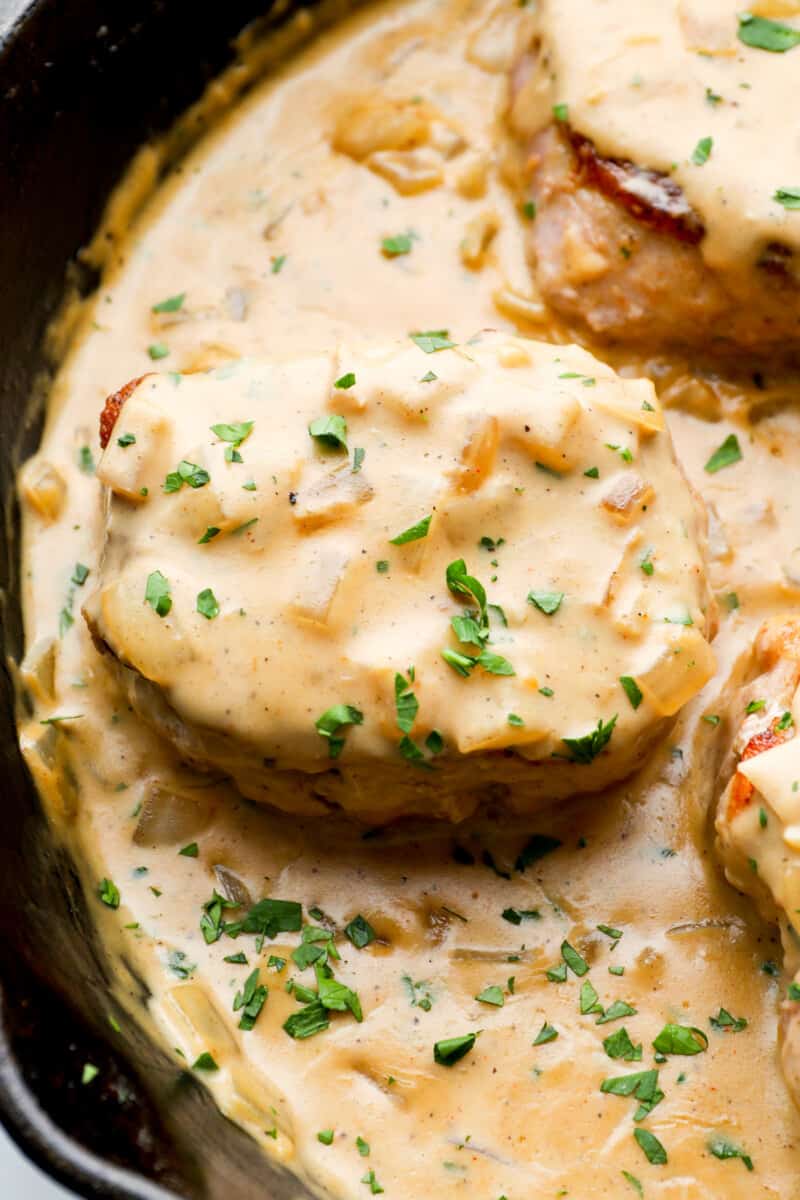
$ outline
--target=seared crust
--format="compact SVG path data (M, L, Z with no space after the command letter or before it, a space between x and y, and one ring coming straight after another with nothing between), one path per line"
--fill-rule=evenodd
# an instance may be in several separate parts
M605 158L598 154L593 142L579 133L570 130L567 135L575 153L580 181L599 190L610 199L615 201L640 222L659 233L666 234L693 245L701 240L705 232L703 223L688 203L682 190L673 180L659 172L645 168L625 159Z
M107 446L119 415L124 405L136 388L148 375L144 374L129 381L118 390L107 398L100 415L99 426L100 447L104 450Z

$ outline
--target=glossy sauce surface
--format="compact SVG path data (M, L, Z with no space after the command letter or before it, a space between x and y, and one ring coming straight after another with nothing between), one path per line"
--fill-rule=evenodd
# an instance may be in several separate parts
M635 779L520 828L490 812L466 827L388 828L365 840L360 830L259 810L223 784L193 774L128 708L78 614L86 589L78 562L96 574L104 524L101 489L90 465L98 458L97 417L107 394L154 364L182 371L219 367L245 356L304 356L340 343L385 344L418 329L448 329L457 341L486 326L561 339L532 294L522 247L524 216L499 176L505 152L501 118L523 9L425 1L370 9L321 40L247 100L180 168L119 245L96 299L86 310L53 391L42 450L21 480L26 507L25 601L29 654L23 675L37 708L20 732L27 759L54 816L84 862L87 891L113 879L121 898L118 910L95 901L123 997L136 1004L123 959L132 962L152 991L148 1013L183 1067L210 1052L221 1070L203 1075L222 1108L323 1194L488 1198L636 1196L676 1200L788 1200L796 1194L799 1121L779 1072L776 1045L778 936L723 882L709 827L719 731L707 721L764 615L796 605L800 572L799 427L788 403L759 407L759 398L716 380L693 381L677 366L659 379L674 439L689 477L713 504L711 576L725 616L715 645L718 673ZM272 896L302 902L306 921L338 929L336 977L358 992L365 1020L334 1012L329 1029L305 1041L288 1038L281 1025L299 1007L284 981L315 982L289 958L299 938L282 934L258 951L251 934L206 945L198 924L215 887L243 900ZM666 1147L668 1163L651 1164L633 1137L636 1100L600 1092L602 1079L656 1065L665 1097L643 1123ZM699 1027L710 1038L707 1051L654 1064L652 1042L667 1021ZM394 159L384 98L395 100L404 122L424 102L414 161ZM252 1030L240 1030L233 1000L256 965L270 993ZM482 1030L471 1052L449 1069L432 1060L435 1041ZM618 999L637 1011L597 1026L597 1013L580 1012L581 985L590 980L605 1010ZM602 1041L623 1026L643 1049L640 1064L610 1058ZM532 831L558 838L563 845L521 871L514 866ZM715 475L703 470L711 453L735 430L744 457ZM551 982L565 939L582 954L590 972ZM359 951L340 932L358 912L373 925L378 939ZM708 1140L723 1137L752 1158L753 1167L711 1154ZM708 1023L721 1006L749 1023L740 1033L720 1032ZM392 258L381 253L382 238L414 232L412 252ZM377 143L357 107L384 104ZM474 999L489 986L502 990L503 1007ZM179 309L153 314L153 305L183 293ZM267 966L270 955L289 960L280 972ZM547 1024L559 1035L532 1045ZM247 965L223 961L243 951Z

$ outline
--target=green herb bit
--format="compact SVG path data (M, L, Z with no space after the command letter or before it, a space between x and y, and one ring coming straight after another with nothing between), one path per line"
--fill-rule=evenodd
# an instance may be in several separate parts
M383 1193L384 1189L377 1180L374 1169L370 1169L361 1179L361 1182L369 1185L371 1194L375 1195Z
M92 453L89 446L85 445L78 450L78 465L80 470L84 473L90 475L95 474L95 465Z
M170 352L169 347L164 343L153 343L147 347L147 352L152 361L156 361L164 358L168 356Z
M590 981L586 980L581 984L579 1003L579 1007L581 1015L587 1015L593 1013L603 1013L603 1008L599 1001L598 993Z
M747 1019L742 1017L735 1017L721 1006L717 1015L709 1017L709 1022L712 1028L720 1032L737 1033L742 1031L747 1027L748 1023Z
M789 1000L793 1002L800 1002L800 984L794 981L789 984L787 995Z
M624 966L620 965L611 965L607 968L610 975L621 977L625 974L625 970Z
M334 759L339 757L344 747L345 741L344 737L340 735L342 730L353 725L361 725L363 721L363 713L352 705L346 704L337 704L326 710L315 722L315 727L320 736L328 740L329 757Z
M336 414L320 417L312 421L308 427L309 434L321 445L330 449L348 452L347 440L347 423L343 416Z
M745 712L748 716L761 711L766 707L766 701L763 699L754 699L748 703L745 709Z
M62 724L60 723L76 720L83 719L84 714L65 714L63 715L58 715L47 718L40 721L40 724L45 726Z
M428 515L393 538L389 539L390 544L400 546L426 537L429 530L432 515Z
M536 218L537 207L535 202L531 200L524 202L521 206L521 211L524 218L528 220L532 220Z
M632 676L621 676L618 681L622 687L634 710L638 709L643 699L643 693Z
M433 997L427 985L424 981L418 981L415 983L409 975L405 974L402 977L402 981L408 992L410 1005L413 1007L417 1007L426 1012L431 1010L433 1003Z
M377 938L374 928L360 913L345 926L344 933L356 949L363 949Z
M381 250L384 256L390 258L406 255L410 253L412 249L412 235L408 234L400 234L383 238L381 242Z
M447 329L423 331L408 334L410 338L424 353L429 354L455 347L456 343L451 340Z
M519 926L523 920L537 920L541 919L541 914L538 909L533 909L521 910L511 907L504 909L501 915L503 919L516 926Z
M156 314L165 313L171 313L179 311L182 307L187 293L183 292L178 294L171 296L153 305L151 311Z
M198 544L206 544L218 536L221 531L219 527L209 526L199 540L198 538Z
M566 939L561 945L561 953L563 961L573 972L578 977L582 977L588 972L589 968L588 963L580 954Z
M565 982L567 977L567 966L566 962L562 962L546 971L546 977L550 982L559 983Z
M800 187L786 187L777 189L772 198L776 202L780 204L788 210L792 210L796 211L800 210Z
M507 716L507 722L510 726L519 728L524 727L524 721L521 717L514 713L509 713Z
M497 1007L504 1007L504 993L502 988L498 985L489 985L474 997L479 1002Z
M634 1190L640 1198L644 1198L644 1190L643 1186L638 1178L626 1170L622 1169L621 1174Z
M642 1044L634 1045L630 1038L627 1029L623 1026L603 1040L603 1048L610 1059L626 1061L642 1061Z
M375 565L376 567L376 571L381 574L385 574L389 572L390 565L388 560L378 560Z
M530 590L526 600L546 615L552 615L558 611L564 598L564 593L558 592L546 592Z
M467 1034L440 1040L434 1044L433 1053L434 1060L437 1064L451 1067L471 1051L475 1044L478 1035L475 1031Z
M352 473L359 473L364 462L366 450L361 447L355 447L353 455L353 464L351 469Z
M610 1005L596 1021L598 1025L612 1022L627 1016L635 1015L637 1010L626 1001L616 1000Z
M240 951L234 954L230 955L224 957L223 961L232 965L248 965L248 960L246 954Z
M792 727L794 723L791 712L785 711L775 726L776 731L780 731L782 732Z
M120 893L114 882L107 878L103 878L98 886L98 895L100 900L107 906L112 909L118 909L120 904Z
M568 111L568 104L563 102L553 105L552 112L555 120L562 123L567 123L569 118Z
M183 486L187 485L195 489L205 486L210 482L210 476L207 470L197 464L191 463L183 459L178 465L175 471L168 473L162 486L164 492L168 494L180 491Z
M721 717L717 714L704 714L702 719L706 723L713 727L719 726L721 722Z
M314 999L298 1012L291 1015L283 1024L284 1031L292 1038L298 1040L303 1040L328 1029L330 1024L326 1009L318 1000Z
M713 474L740 461L743 457L737 435L731 433L710 457L703 468L708 473Z
M593 479L599 479L599 469L597 466L593 466L584 471L584 476Z
M654 572L654 565L651 560L651 556L653 552L652 548L648 548L648 549L643 557L640 561L639 565L644 574L648 576L652 576Z
M713 147L713 137L707 136L700 139L697 143L691 155L691 162L696 165L703 165L707 162L711 155Z
M739 17L738 38L746 46L775 53L785 53L800 44L800 31L781 22L744 12Z
M668 1161L667 1151L657 1137L646 1129L638 1128L633 1131L634 1138L650 1163L654 1165L665 1165Z
M282 254L277 256L273 256L271 260L271 273L276 275L280 273L287 259L287 254Z
M395 673L394 685L396 712L396 723L401 732L409 734L415 721L419 707L418 700L411 689L412 683L411 679L406 679L401 673Z
M322 1130L317 1133L317 1141L326 1146L330 1146L333 1142L334 1138L334 1130L330 1129Z
M185 953L179 950L174 950L169 953L167 964L170 970L179 978L185 980L191 977L197 966L189 962ZM152 889L155 894L159 895L162 893L156 889Z
M233 1012L241 1012L239 1028L246 1031L252 1030L267 998L268 990L265 986L259 984L260 969L256 967L246 980L242 991L237 992L233 1004Z
M655 1050L663 1054L674 1055L694 1055L704 1052L708 1047L708 1039L704 1032L696 1027L688 1027L677 1024L667 1023L652 1043Z
M610 741L619 715L615 714L607 723L599 718L597 727L589 733L577 738L569 738L565 737L561 739L570 752L569 760L584 765L588 765L600 754Z
M213 592L210 588L205 588L197 595L196 606L196 611L209 620L216 618L220 611L219 604Z
M178 855L187 857L197 858L199 854L198 842L193 842L186 845L178 851Z
M618 941L623 935L624 931L606 924L600 924L596 926L596 928L614 941Z
M341 390L347 390L356 385L356 375L352 372L347 372L334 382L334 388Z
M215 1072L219 1070L219 1067L211 1054L207 1052L202 1052L192 1065L192 1069L202 1071Z
M546 686L538 689L539 693L546 698L552 698L555 694L553 689Z
M445 747L444 738L439 730L433 729L428 735L425 740L425 745L431 755L435 756L443 752Z
M90 1063L86 1063L83 1068L81 1078L81 1082L84 1086L90 1084L99 1075L99 1068Z
M707 1142L707 1147L711 1154L719 1160L740 1159L748 1171L753 1171L754 1167L751 1157L742 1149L723 1135L713 1133Z
M122 448L126 448L136 443L136 436L129 432L122 435L116 439L117 445Z
M532 1044L533 1046L537 1046L549 1043L556 1040L559 1036L558 1032L552 1025L545 1021L542 1026Z

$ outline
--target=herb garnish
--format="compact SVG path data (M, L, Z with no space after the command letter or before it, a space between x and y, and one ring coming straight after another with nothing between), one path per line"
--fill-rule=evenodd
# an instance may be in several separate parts
M239 447L249 436L255 424L253 420L235 423L221 423L210 426L211 430L221 441L226 443L224 454L225 461L240 464L243 460L239 452Z
M185 298L186 293L184 292L169 297L153 305L151 311L156 314L163 313L170 313L178 311L182 308Z
M777 53L785 53L800 44L800 31L781 22L744 12L739 17L738 37L741 42L749 47Z
M730 434L706 462L704 469L707 473L715 473L740 461L743 457L736 434Z
M315 722L315 727L320 736L328 739L329 758L338 758L344 748L345 738L339 734L343 728L353 725L361 725L363 721L363 713L352 705L346 704L337 704L326 710Z
M479 1002L497 1007L504 1007L504 993L502 988L498 985L490 985L483 989L475 998Z
M619 714L615 714L607 723L599 718L597 727L589 733L577 738L569 738L565 737L561 739L570 752L569 761L586 765L590 764L610 742Z
M668 1156L664 1147L657 1137L646 1129L636 1128L633 1133L634 1138L651 1164L656 1165L665 1165L668 1161Z
M663 1054L674 1055L695 1055L706 1050L708 1046L708 1039L704 1032L696 1027L690 1027L670 1023L665 1026L652 1043L655 1050Z
M219 1067L211 1054L207 1052L202 1052L192 1065L192 1069L213 1072L218 1071Z
M643 698L643 694L633 677L629 676L620 676L619 681L634 710L637 710Z
M353 387L356 383L356 375L352 372L347 372L334 382L334 387L341 390L347 390Z
M412 249L412 234L400 234L393 236L389 236L382 239L381 244L381 250L384 255L389 258L405 255L410 253Z
M404 545L413 541L419 540L427 536L432 516L428 515L415 524L389 540L392 545Z
M713 137L707 136L700 139L697 143L691 155L691 162L696 165L704 165L708 160L711 155L713 146Z
M345 934L352 944L358 949L362 949L375 940L376 936L375 930L367 920L360 914L359 914L346 925L344 930Z
M454 347L457 344L450 340L449 331L445 329L411 333L409 337L422 351L428 354Z
M98 897L105 905L113 909L118 909L120 904L120 893L114 882L107 878L103 878L98 886Z
M451 1067L468 1053L473 1047L478 1035L475 1031L468 1034L441 1040L435 1043L433 1052L434 1060L438 1064Z
M800 187L787 187L777 189L772 198L778 203L788 210L800 210Z
M219 614L220 610L218 602L213 592L210 588L205 588L197 595L196 606L197 612L209 620L216 618Z
M735 1017L721 1006L717 1015L709 1017L709 1022L712 1028L721 1032L737 1033L742 1031L747 1027L748 1023L747 1019L742 1017Z
M209 483L210 476L207 470L199 465L182 460L178 465L175 471L168 473L162 486L164 492L168 494L178 492L186 484L195 490Z
M308 432L319 444L331 449L348 452L347 440L347 423L343 416L336 414L316 418L308 425Z
M117 441L117 445L122 448L126 448L131 445L136 444L136 436L131 433L125 433L116 439Z
M527 597L528 602L533 605L546 615L552 615L558 611L564 598L564 593L558 592L547 592L530 590Z
M167 616L172 606L171 591L169 582L160 571L156 570L148 576L145 593L145 600L153 609L159 617L163 618Z
M546 1044L555 1040L559 1037L558 1032L552 1025L545 1021L532 1044L534 1046Z
M754 1168L751 1157L739 1147L722 1135L714 1134L708 1139L707 1146L711 1154L721 1160L740 1158L747 1170L751 1172Z

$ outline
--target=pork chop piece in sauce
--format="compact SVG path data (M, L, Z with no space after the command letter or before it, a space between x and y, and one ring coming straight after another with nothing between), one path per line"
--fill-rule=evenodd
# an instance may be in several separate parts
M547 304L567 320L587 326L590 334L655 350L677 346L720 356L768 357L785 361L800 360L800 216L794 209L789 179L800 182L800 142L787 136L765 150L763 132L773 122L780 126L800 69L800 51L778 55L744 43L738 4L703 0L691 6L650 0L634 6L624 0L592 5L542 0L533 40L512 74L510 121L520 146L525 199L536 208L528 230L528 252L534 279Z
M750 682L733 696L729 718L733 735L722 775L724 786L718 805L716 818L717 844L730 883L753 897L762 915L780 924L787 972L795 975L782 1001L782 1058L784 1071L795 1099L800 1105L800 739L797 735L797 723L800 719L800 617L778 618L764 624L753 645Z
M413 815L460 820L485 801L525 813L578 792L601 790L639 767L656 739L713 672L714 609L703 568L704 516L678 465L652 383L621 378L581 348L537 343L487 331L457 346L438 332L366 352L345 349L282 363L250 361L210 374L145 377L110 397L100 421L104 453L96 473L110 494L103 557L84 615L134 708L194 765L230 775L244 795L291 811L322 814L338 809L372 823Z

